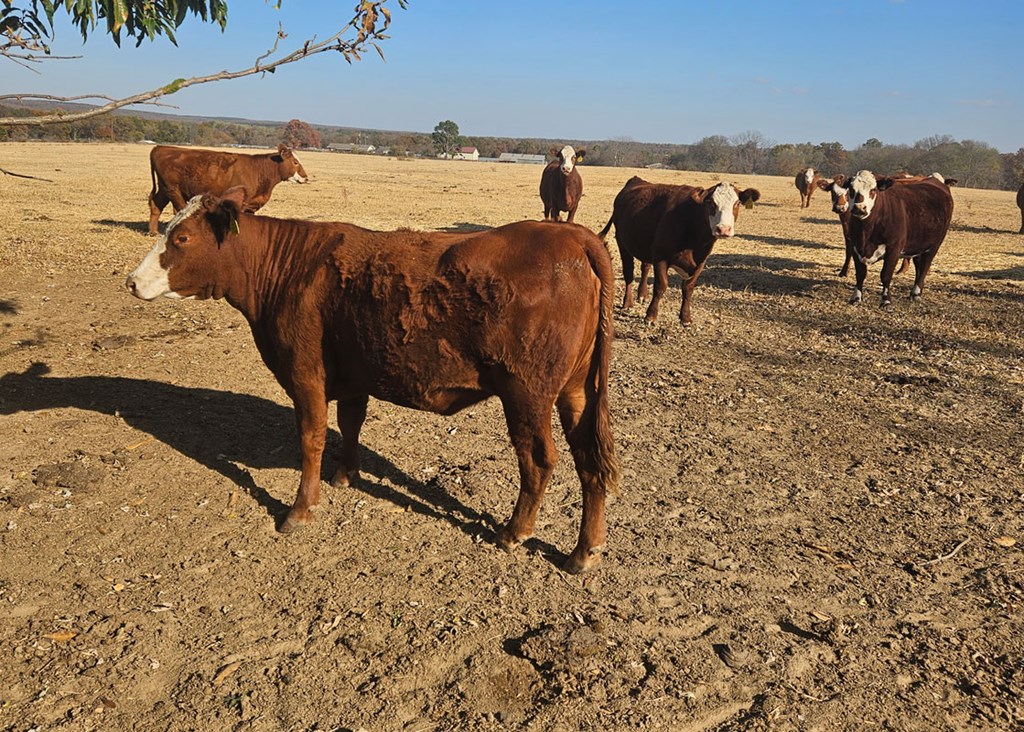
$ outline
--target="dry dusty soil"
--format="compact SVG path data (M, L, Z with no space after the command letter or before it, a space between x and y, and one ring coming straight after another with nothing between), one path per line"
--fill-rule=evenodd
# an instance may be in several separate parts
M877 264L862 306L847 305L852 282L838 279L842 234L824 194L803 211L790 178L736 177L762 190L762 202L740 216L738 237L719 243L697 288L692 329L678 324L678 277L655 327L644 326L641 309L616 311L611 403L622 471L621 492L609 506L609 545L600 568L578 577L558 569L576 539L581 496L565 443L534 537L512 556L494 547L494 528L510 516L519 477L498 404L491 401L447 419L372 401L363 437L363 479L352 489L329 488L313 527L284 537L274 527L297 490L298 447L290 402L260 361L243 318L223 301L139 301L127 295L122 281L153 243L147 235L148 147L131 145L4 144L1 167L48 181L0 176L0 730L683 730L1024 730L1024 336L1024 242L1012 193L956 188L953 224L919 303L910 303L911 274L899 276L892 310L880 311ZM281 184L262 213L365 225L470 231L541 215L538 167L306 153L309 185ZM586 193L576 220L597 231L609 217L615 192L634 173L663 182L712 184L711 174L582 167ZM336 457L341 438L332 430L327 453Z

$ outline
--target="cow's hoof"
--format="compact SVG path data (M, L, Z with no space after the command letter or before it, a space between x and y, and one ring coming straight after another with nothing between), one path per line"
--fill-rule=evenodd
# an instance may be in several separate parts
M847 270L840 270L838 273L838 277L843 278L844 278L848 277L848 273L849 274Z
M880 308L884 310L886 310L891 309L892 305L892 304L891 300L882 300L880 304Z
M656 319L653 319L646 317L644 319L644 324L647 326L652 327L656 325Z
M358 479L360 473L358 469L345 472L343 468L339 468L330 481L331 485L336 488L344 488L353 485Z
M501 529L497 534L495 542L500 549L508 553L513 553L522 543L522 539L518 538L506 528Z
M601 562L602 556L599 552L599 547L592 550L574 550L572 554L567 558L562 567L563 571L572 574L578 574L596 568Z
M278 528L278 531L283 534L291 534L301 529L313 521L313 516L308 510L298 513L292 510Z
M859 296L855 295L848 300L848 304L853 305L858 305L861 303L861 299Z

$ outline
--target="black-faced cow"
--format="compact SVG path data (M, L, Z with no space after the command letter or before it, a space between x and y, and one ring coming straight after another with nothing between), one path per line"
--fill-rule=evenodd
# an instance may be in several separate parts
M668 268L673 268L683 277L682 300L679 318L683 325L692 324L691 305L693 289L716 240L733 236L741 203L751 208L760 197L759 191L749 188L741 191L730 183L722 182L709 188L684 185L654 184L633 176L615 198L612 216L598 236L604 240L613 225L621 257L625 288L623 307L630 308L634 303L632 288L634 276L634 258L655 267L654 291L644 319L653 324L658 317L659 303L668 285ZM645 276L641 288L647 286Z
M276 152L252 155L201 149L160 146L154 147L150 152L152 188L149 200L150 210L149 235L158 235L158 219L169 201L176 212L181 211L192 197L205 193L218 196L237 186L246 190L245 212L255 212L267 203L275 186L282 181L305 183L308 179L306 172L291 150L282 143Z
M817 171L812 168L807 168L796 175L795 180L795 184L800 194L801 200L801 208L805 208L809 207L812 195L814 190L819 187L822 180Z
M302 466L298 495L280 529L287 532L310 522L319 500L321 461L327 433L328 403L335 400L343 440L341 462L331 482L345 486L359 474L358 439L370 396L415 409L451 414L494 395L502 401L509 433L518 458L521 489L509 522L498 533L497 544L510 550L531 535L540 503L557 459L551 428L552 409L557 408L583 490L582 518L578 542L565 564L567 570L580 571L597 564L605 537L605 494L615 489L618 471L609 419L608 393L614 278L610 256L602 242L586 228L567 223L521 222L474 234L370 231L350 224L283 220L245 214L244 192L234 188L223 197L198 196L173 218L160 240L127 279L128 290L138 298L224 298L247 318L261 357L293 401L300 435Z
M846 185L850 195L851 213L849 233L857 279L851 303L860 303L868 265L882 259L881 281L882 285L881 305L886 308L891 304L890 285L898 260L905 258L914 259L916 277L911 293L912 300L919 298L931 264L948 231L952 218L953 200L947 185L930 176L919 180L904 180L900 182L891 178L877 178L869 171L861 170Z
M543 169L539 190L544 209L544 220L560 220L561 211L567 212L567 221L573 222L583 191L583 181L575 165L584 159L585 149L574 150L572 146L566 145L560 149L551 147L550 154L554 159Z

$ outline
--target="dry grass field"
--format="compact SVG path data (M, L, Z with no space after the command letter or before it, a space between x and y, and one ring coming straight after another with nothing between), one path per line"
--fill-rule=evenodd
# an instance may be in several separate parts
M863 305L847 306L852 283L835 276L843 257L840 227L821 191L804 211L791 179L736 176L733 182L761 189L761 203L740 215L737 238L719 243L695 292L693 328L680 328L676 276L656 327L642 324L643 309L617 310L611 397L623 485L609 508L609 545L600 569L577 577L557 569L579 526L580 490L565 445L533 539L512 556L495 549L493 529L511 513L519 477L498 404L489 402L446 419L373 401L362 436L364 477L353 489L329 489L313 527L285 537L273 529L298 487L298 450L290 402L260 361L244 319L224 302L138 302L122 283L153 242L146 234L149 147L129 145L3 144L3 168L52 180L0 179L0 730L600 730L1007 730L1024 728L1024 240L1013 193L954 188L954 221L919 303L910 303L911 274L898 276L891 311L878 309L878 264L871 268ZM264 215L350 221L367 227L472 230L540 216L539 167L305 153L309 185L280 184ZM581 167L586 192L576 222L600 230L621 185L634 173L661 182L712 184L713 174ZM341 438L332 431L327 454L336 454Z

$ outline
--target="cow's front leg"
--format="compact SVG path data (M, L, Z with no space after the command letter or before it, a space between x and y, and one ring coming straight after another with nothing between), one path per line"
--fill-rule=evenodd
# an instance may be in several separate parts
M884 258L881 273L881 279L882 289L880 307L885 308L891 307L891 282L896 270L897 264L900 258L887 252Z
M854 257L854 263L856 282L854 291L849 301L850 304L858 304L862 301L864 284L866 279L867 269L867 265L858 257Z
M297 392L293 399L299 433L302 461L300 483L296 498L286 518L279 529L282 533L289 533L313 521L312 510L318 505L320 496L320 479L321 461L326 439L327 425L327 403L323 389L304 392Z
M510 437L517 455L521 482L520 492L512 514L507 524L497 532L497 543L500 548L510 552L532 534L538 510L557 460L557 454L552 436L551 414L553 407L553 399L537 405L537 397L521 386L515 386L499 396L502 401Z
M668 281L668 263L665 259L654 263L654 277L653 294L645 316L645 321L649 324L654 324L658 317L660 301L667 289Z
M682 289L682 300L680 312L680 322L684 327L692 325L692 319L691 306L693 294L698 278L704 266L703 260L691 274L680 268L676 269L683 278Z
M359 453L359 434L366 416L368 397L364 395L346 400L339 400L337 404L337 411L339 428L342 436L342 450L341 459L335 473L330 482L333 487L345 487L358 479L360 466Z

